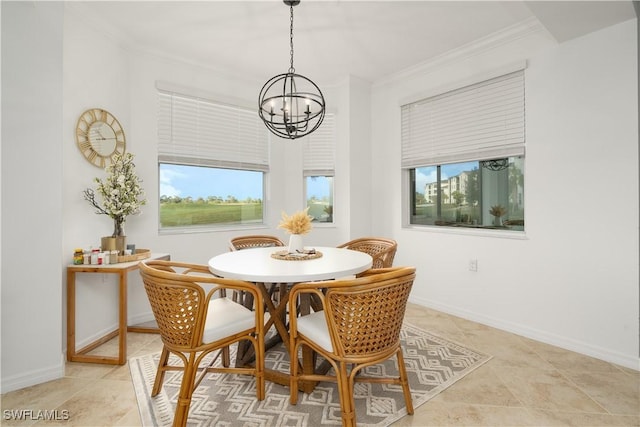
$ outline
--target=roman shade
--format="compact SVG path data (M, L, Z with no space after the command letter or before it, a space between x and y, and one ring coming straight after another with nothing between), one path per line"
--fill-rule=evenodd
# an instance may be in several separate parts
M492 159L523 155L525 148L525 113L524 69L487 80L402 106L401 110L402 120L402 167L406 169L450 163Z
M322 125L315 131L303 139L303 170L304 176L333 176L335 167L335 114L326 114Z
M160 162L269 172L268 133L258 116L256 111L184 94L158 89L159 106L158 117L158 157Z

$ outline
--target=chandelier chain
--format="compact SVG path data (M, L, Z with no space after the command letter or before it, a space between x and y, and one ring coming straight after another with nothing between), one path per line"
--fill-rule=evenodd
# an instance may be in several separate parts
M295 70L293 63L294 50L293 45L293 5L291 5L290 8L290 67L289 72L294 74Z

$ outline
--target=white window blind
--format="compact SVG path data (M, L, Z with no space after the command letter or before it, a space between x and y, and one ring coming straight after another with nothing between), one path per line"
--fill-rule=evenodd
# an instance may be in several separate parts
M335 114L326 114L324 118L323 122L319 128L304 138L303 147L303 166L304 176L333 176L335 167Z
M402 106L402 167L407 169L455 162L472 161L523 155L525 138L524 70L516 72L478 83L420 101Z
M158 133L159 141L158 149L159 161L164 162L269 172L268 133L266 128L259 118L256 111L223 104L201 98L164 91L159 91Z

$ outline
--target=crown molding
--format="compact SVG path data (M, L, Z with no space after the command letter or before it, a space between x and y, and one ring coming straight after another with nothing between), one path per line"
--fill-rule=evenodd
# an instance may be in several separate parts
M401 81L405 80L417 74L425 74L484 53L493 50L500 46L507 44L534 34L541 34L545 37L555 41L551 36L543 25L534 16L525 20L513 25L466 44L458 48L448 51L429 60L415 65L376 81L372 86L377 87L395 83Z

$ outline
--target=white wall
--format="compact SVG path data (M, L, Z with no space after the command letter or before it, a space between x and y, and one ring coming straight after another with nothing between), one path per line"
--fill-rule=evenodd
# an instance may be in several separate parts
M526 161L525 172L526 234L520 238L510 238L498 232L452 232L440 229L413 229L401 227L400 171L389 181L374 178L381 200L392 200L388 210L378 215L386 225L378 231L384 235L389 228L400 244L396 264L417 265L418 275L411 298L415 302L546 342L638 369L638 282L638 224L638 108L636 19L556 46L539 30L511 42L496 44L462 60L442 61L439 67L424 67L374 87L372 110L389 121L373 121L374 170L399 163L400 149L400 116L397 111L399 105L417 93L428 93L463 82L516 61L526 60ZM478 259L478 272L469 272L469 259Z
M2 2L2 123L1 144L2 252L1 286L2 342L2 392L59 377L64 374L62 346L62 290L63 276L61 248L62 236L62 183L61 174L63 137L62 126L62 85L63 9L60 3Z

